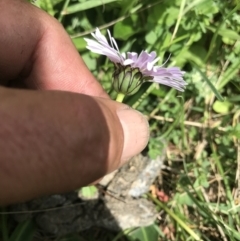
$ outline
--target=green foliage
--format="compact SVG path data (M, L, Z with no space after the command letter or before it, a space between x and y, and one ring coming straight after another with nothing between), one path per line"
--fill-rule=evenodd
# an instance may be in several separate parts
M231 102L225 101L226 102L221 102L217 100L216 100L213 105L213 109L215 112L224 114L225 113L229 113L229 112L232 107L233 106Z
M102 4L107 4L115 1L117 0L107 0L101 1L97 0L93 0L91 1L87 1L81 2L74 4L71 5L64 9L65 10L61 13L65 15L70 14L76 13L82 11L93 8L100 6L104 5Z
M32 220L28 220L20 223L16 226L14 230L10 232L9 226L8 223L8 216L5 209L1 209L2 213L1 215L0 213L1 218L0 223L0 231L1 233L0 240L5 241L32 241L35 233L35 226Z
M127 235L128 240L131 241L157 241L159 236L158 227L154 225L153 225L142 228L143 227L141 227L134 230Z
M82 196L87 199L90 199L95 196L98 191L96 187L92 185L93 186L82 187L79 191L81 195Z
M35 227L32 220L28 220L18 224L18 225L15 229L11 235L9 239L9 241L32 241L32 240L34 236L35 231Z

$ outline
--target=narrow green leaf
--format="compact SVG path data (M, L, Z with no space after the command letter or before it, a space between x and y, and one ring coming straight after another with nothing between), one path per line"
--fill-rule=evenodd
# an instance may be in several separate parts
M93 8L106 4L117 1L118 0L90 0L92 1L88 1L81 3L74 4L66 8L61 14L64 15L72 14L78 12Z
M201 70L194 64L195 67L199 73L200 73L202 77L207 83L215 95L218 99L218 100L223 101L224 101L224 99L218 91L217 89L213 84Z
M202 240L194 230L188 226L188 224L186 223L177 215L164 204L162 203L151 195L149 194L147 194L150 199L152 199L154 203L155 203L167 213L183 228L193 239L198 241L202 241Z
M236 32L233 30L225 28L223 28L223 27L219 29L217 33L221 36L224 37L226 37L233 40L240 40L240 35ZM207 28L210 30L214 33L217 31L217 28L209 26Z
M205 4L209 2L209 0L197 0L193 1L189 2L189 3L185 9L184 10L183 15L184 15L189 11L195 8L200 4Z
M26 221L18 224L18 225L13 232L9 240L10 241L32 241L35 231L35 227L33 222L32 220L28 220Z
M1 230L1 234L3 241L8 241L9 239L8 229L7 222L8 215L4 214L1 214L0 225ZM6 211L5 208L0 208L0 212L1 211L4 213Z
M239 70L240 62L240 58L236 59L224 73L221 78L221 80L218 88L219 90L223 88L230 80L234 78L238 72Z

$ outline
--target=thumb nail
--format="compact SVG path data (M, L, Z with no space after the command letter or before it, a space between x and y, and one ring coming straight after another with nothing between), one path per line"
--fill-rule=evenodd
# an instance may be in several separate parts
M148 142L149 138L149 127L147 119L139 112L130 108L125 108L127 109L122 109L117 112L117 114L121 123L123 129L124 137L124 142L123 151L121 159L122 164L141 152L146 146Z

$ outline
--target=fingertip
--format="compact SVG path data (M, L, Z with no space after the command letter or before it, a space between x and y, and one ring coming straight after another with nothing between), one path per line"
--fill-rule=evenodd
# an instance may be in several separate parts
M149 138L149 125L147 119L139 112L130 108L126 108L118 111L117 114L121 123L123 129L124 137L124 141L123 150L121 158L121 164L123 164L134 156L140 153L146 146L148 142Z

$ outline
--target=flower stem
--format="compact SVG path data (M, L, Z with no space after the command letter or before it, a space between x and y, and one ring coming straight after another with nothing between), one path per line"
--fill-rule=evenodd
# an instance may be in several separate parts
M118 93L116 100L118 102L122 103L125 96L124 94L120 93Z

